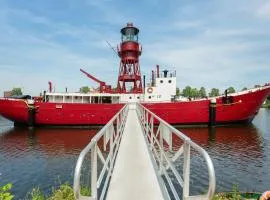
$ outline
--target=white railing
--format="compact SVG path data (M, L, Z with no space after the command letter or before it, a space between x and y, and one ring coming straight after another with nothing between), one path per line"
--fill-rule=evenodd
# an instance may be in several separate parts
M173 199L179 200L181 199L186 200L193 199L204 200L208 200L212 199L215 192L215 174L213 164L207 152L202 148L198 145L194 143L191 139L173 127L146 108L142 104L137 104L137 112L139 116L144 132L145 136L154 159L159 171L160 179L162 183L161 186L167 195L169 200L173 195ZM209 178L209 183L207 193L202 195L190 196L190 172L191 148L201 155L205 159L208 170ZM182 176L179 171L175 166L176 161L183 155L183 171ZM173 145L173 141L181 141L182 146L178 145L176 150ZM182 192L179 191L179 187L183 187Z
M74 177L74 183L73 188L76 200L83 199L96 200L105 198L108 186L114 165L114 164L119 147L128 111L128 106L126 105L95 135L95 136L87 146L83 149L78 158L75 170Z

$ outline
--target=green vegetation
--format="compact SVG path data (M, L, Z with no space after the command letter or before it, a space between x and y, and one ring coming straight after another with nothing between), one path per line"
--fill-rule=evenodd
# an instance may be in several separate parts
M241 90L243 91L247 90L247 87L245 87Z
M11 95L14 96L22 95L22 91L21 88L13 88L11 92Z
M39 187L33 188L31 192L28 193L27 198L27 199L32 200L75 200L73 189L68 183L67 183L60 185L59 189L53 188L52 187L52 191L51 195L47 196L41 191ZM12 187L12 184L10 183L1 187L0 188L0 200L12 200L14 197L14 195L13 195L9 192ZM84 196L90 196L91 194L91 192L89 188L85 186L82 186L81 189L81 194Z
M28 199L35 200L45 200L45 196L42 191L41 192L38 186L37 188L33 188L32 190L28 195Z
M262 107L265 108L270 108L270 95L269 95L266 100L265 104L262 104Z
M201 87L199 91L197 88L191 88L191 86L187 86L183 89L182 94L182 96L190 98L194 98L194 99L198 98L202 98L206 97L206 91L204 87Z
M179 97L181 95L179 87L177 87L176 90L176 96Z
M90 90L91 89L87 86L84 86L80 88L80 92L84 93L88 93Z
M68 183L67 183L60 185L60 187L58 189L52 188L52 193L51 195L46 197L43 192L40 191L38 187L33 189L29 194L28 197L28 199L33 200L75 200L73 189ZM91 194L91 192L89 188L85 186L82 186L81 189L81 195L86 196L90 196Z
M229 87L227 90L228 95L229 94L232 93L235 93L236 92L234 88L233 87Z
M91 192L90 188L85 186L81 186L81 195L86 196L91 196Z
M0 188L0 200L12 200L14 196L14 194L13 196L10 192L11 187L12 189L12 185L13 184L9 183L1 187Z
M220 95L219 91L220 90L216 88L212 88L210 93L209 94L210 98L211 97L219 96Z
M244 199L249 200L257 200L262 195L259 193L251 192L242 193L240 192L237 184L233 184L232 188L232 192L219 193L214 196L213 200L242 200Z
M199 97L201 98L205 98L207 96L206 93L206 89L203 87L201 87L199 91Z

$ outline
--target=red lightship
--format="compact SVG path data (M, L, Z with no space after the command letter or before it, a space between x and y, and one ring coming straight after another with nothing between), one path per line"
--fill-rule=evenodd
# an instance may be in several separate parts
M237 93L217 97L192 100L184 99L178 99L176 96L176 73L165 70L161 74L158 64L156 70L152 72L151 83L147 84L142 81L140 70L139 57L142 52L142 48L138 41L139 28L134 27L132 23L128 23L127 26L121 29L121 45L117 48L120 61L117 89L113 90L111 86L93 76L81 69L86 76L95 81L100 85L98 90L94 90L87 93L78 92L72 93L64 93L52 92L52 83L49 81L49 90L44 94L43 98L29 98L29 96L25 96L21 98L0 98L0 114L6 118L15 122L15 125L27 125L31 126L48 125L77 125L81 126L102 125L106 124L126 102L140 102L159 116L171 124L187 125L202 124L208 124L213 125L239 123L250 123L257 113L261 105L270 92L270 84L257 88L251 89Z

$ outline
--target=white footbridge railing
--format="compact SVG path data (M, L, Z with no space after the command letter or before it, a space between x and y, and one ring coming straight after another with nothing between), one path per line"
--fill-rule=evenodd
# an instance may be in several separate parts
M141 124L144 130L144 133L153 157L158 168L161 182L162 188L166 193L170 200L173 195L173 199L180 200L180 199L187 200L191 199L204 200L209 200L213 198L215 191L216 182L215 181L215 173L213 164L207 152L201 147L195 143L188 137L172 126L160 118L141 104L137 104L137 112L141 121ZM209 178L208 189L206 193L202 195L190 196L190 170L191 148L193 149L203 157L206 163L208 170ZM175 161L183 155L183 173L181 177L181 175L175 166ZM182 194L181 198L180 193L177 189L177 185L183 187ZM177 145L177 147L173 146L173 141L178 141L178 143L183 145Z
M215 174L213 164L207 152L201 147L196 144L188 137L173 127L140 104L136 104L136 109L149 150L151 157L159 180L159 184L161 189L165 195L165 199L188 200L194 199L201 200L211 200L215 191ZM126 120L129 109L129 105L125 105L96 135L80 154L76 165L74 177L74 185L73 187L76 200L91 200L106 199L106 194L108 190L110 180L123 133ZM202 195L190 196L190 171L191 149L199 154L203 157L208 169L208 189L206 193ZM176 167L181 157L183 157L183 172ZM179 143L175 146L174 141Z
M87 146L83 149L78 158L75 170L73 188L76 199L86 199L90 200L105 199L106 193L116 157L119 148L122 135L128 111L128 105L125 105L104 127L100 130Z

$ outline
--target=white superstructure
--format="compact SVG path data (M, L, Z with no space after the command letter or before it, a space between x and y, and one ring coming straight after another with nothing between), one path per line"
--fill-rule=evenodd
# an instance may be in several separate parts
M175 98L176 92L176 72L171 73L166 71L160 76L152 77L152 81L145 87L143 94L128 93L124 94L116 93L101 93L97 92L81 93L60 93L56 92L46 93L45 98L45 102L69 103L115 103L138 102L171 102Z

